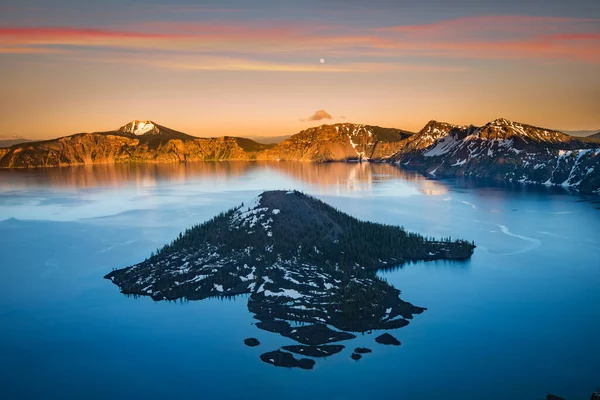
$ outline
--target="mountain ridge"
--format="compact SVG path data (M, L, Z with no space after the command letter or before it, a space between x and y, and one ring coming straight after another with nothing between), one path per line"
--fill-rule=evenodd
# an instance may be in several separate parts
M0 149L0 168L18 168L49 167L103 163L217 161L227 160L248 161L268 160L275 161L302 161L306 162L357 161L388 162L434 177L449 177L462 176L503 182L552 185L577 190L583 193L600 193L600 141L593 138L572 137L562 132L513 121L503 118L498 118L480 127L472 125L458 125L431 120L417 134L400 129L350 123L326 124L306 129L276 144L262 144L247 138L226 136L215 138L199 138L159 125L152 121L133 121L114 131L94 133L82 133L51 140L23 143Z
M426 127L408 140L419 145L407 145L390 160L404 168L415 170L433 177L451 177L462 176L490 180L499 182L541 184L570 188L586 193L600 193L600 144L583 138L575 138L560 132L498 118L481 127L445 124Z

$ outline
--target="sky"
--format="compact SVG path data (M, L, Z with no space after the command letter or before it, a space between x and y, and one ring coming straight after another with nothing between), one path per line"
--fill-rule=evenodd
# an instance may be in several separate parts
M97 3L74 0L24 0L0 3L0 85L3 102L0 112L0 135L42 139L82 132L113 130L134 119L151 121L197 136L256 136L287 135L323 123L353 122L418 131L430 120L479 125L500 117L543 127L568 130L600 130L600 2L587 0L454 1L350 0L268 1L200 1L178 0L171 4L154 0L105 0Z

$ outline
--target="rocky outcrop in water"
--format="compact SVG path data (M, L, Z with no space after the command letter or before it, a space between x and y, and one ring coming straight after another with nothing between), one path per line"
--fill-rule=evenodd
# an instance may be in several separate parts
M354 339L357 332L396 329L406 326L414 316L426 310L399 299L400 291L376 276L376 271L411 260L466 259L472 255L474 247L472 243L460 240L437 240L410 233L398 227L360 221L298 191L273 191L264 193L248 205L243 205L223 213L209 221L191 228L146 260L133 266L111 272L106 277L120 287L124 294L149 296L158 301L179 299L198 300L213 297L226 297L249 294L248 309L258 321L255 327L289 338L300 344L286 350L314 357L334 354L342 349L325 345ZM295 363L288 355L277 353L266 357L273 365Z

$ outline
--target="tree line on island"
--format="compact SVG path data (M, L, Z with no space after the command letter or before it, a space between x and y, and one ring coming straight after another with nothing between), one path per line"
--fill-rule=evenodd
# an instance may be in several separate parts
M311 196L296 192L304 200L302 205L309 205L307 212L303 214L290 205L272 220L269 229L252 228L236 225L235 218L236 213L252 210L241 205L220 213L208 221L196 225L179 234L177 238L151 255L150 260L189 249L197 249L207 244L218 246L222 253L245 251L246 261L252 262L259 258L266 264L271 264L281 258L297 257L299 259L308 259L322 266L353 266L357 264L367 269L382 268L389 264L400 264L406 261L426 259L465 259L471 256L475 246L474 242L450 237L438 239L407 231L402 227L359 220ZM257 207L271 209L268 204L261 204ZM265 250L268 246L272 246L270 251ZM278 207L286 207L284 202Z

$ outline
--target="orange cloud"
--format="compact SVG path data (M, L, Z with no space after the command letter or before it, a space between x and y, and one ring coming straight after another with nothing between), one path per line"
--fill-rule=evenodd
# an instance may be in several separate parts
M481 16L447 20L426 24L363 29L346 26L296 25L272 26L232 23L208 24L161 22L134 26L128 30L54 27L0 27L0 53L24 54L29 53L79 54L93 60L100 52L89 52L89 48L98 48L114 57L114 62L123 62L127 56L116 50L129 49L135 52L163 52L165 56L145 61L159 67L185 69L291 71L313 72L378 71L406 69L464 70L455 66L442 66L431 59L531 59L549 59L600 63L600 20L530 16ZM315 54L327 54L332 63L322 66L310 63ZM413 63L403 61L409 58Z
M319 121L324 119L328 119L329 120L333 118L331 115L324 110L318 110L310 117L305 121Z

